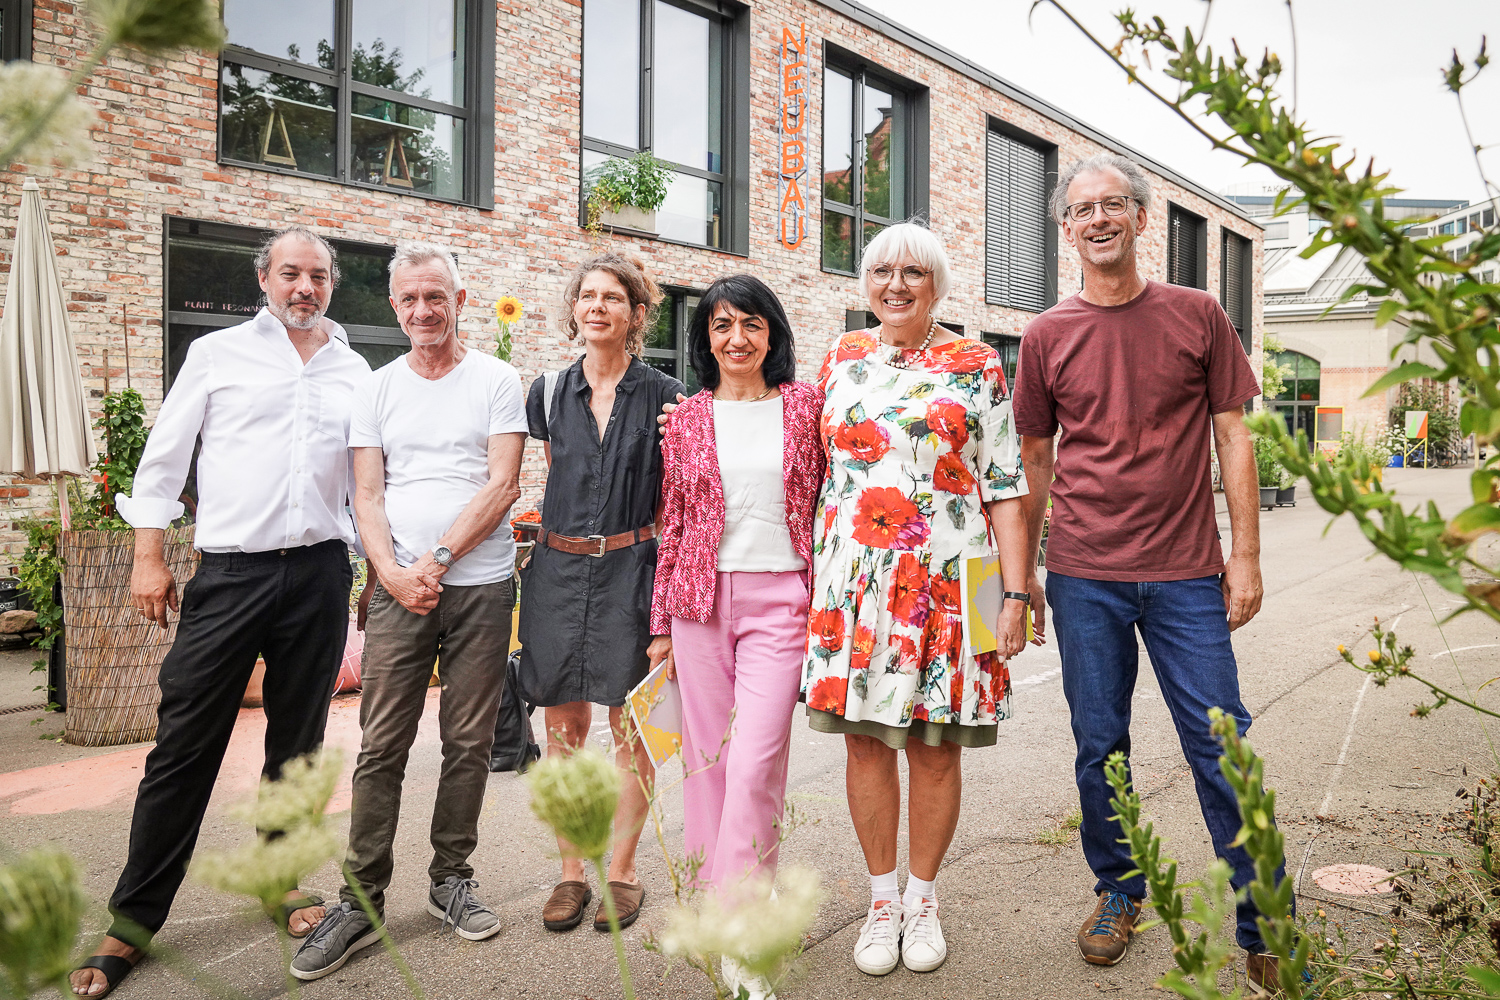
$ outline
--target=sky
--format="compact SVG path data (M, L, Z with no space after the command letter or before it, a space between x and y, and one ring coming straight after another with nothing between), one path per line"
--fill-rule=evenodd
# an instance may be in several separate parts
M1389 181L1413 198L1484 200L1484 188L1453 96L1440 77L1455 47L1470 61L1487 33L1492 64L1463 95L1475 143L1494 147L1479 154L1490 181L1500 185L1500 0L1298 0L1292 10L1297 22L1298 114L1315 134L1342 137L1345 150L1392 172ZM1272 175L1245 168L1233 155L1212 150L1205 139L1138 87L1127 85L1123 72L1049 4L1032 9L1031 0L860 0L867 7L957 53L1214 191L1266 182ZM1235 40L1256 65L1266 47L1280 56L1285 67L1282 91L1291 98L1293 45L1285 0L1213 0L1206 36L1217 54ZM1208 6L1201 0L1062 0L1102 40L1111 45L1120 37L1112 12L1134 6L1139 18L1159 14L1180 39L1182 26L1191 25L1196 36ZM1175 93L1175 82L1156 76L1157 89Z

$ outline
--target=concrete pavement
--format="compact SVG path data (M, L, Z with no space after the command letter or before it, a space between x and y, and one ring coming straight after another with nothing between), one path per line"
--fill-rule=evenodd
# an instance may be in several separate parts
M1487 732L1462 708L1450 707L1424 721L1408 715L1422 691L1413 685L1378 688L1337 658L1336 644L1365 649L1372 615L1394 622L1432 676L1472 690L1500 671L1500 627L1472 615L1438 626L1450 603L1442 591L1378 558L1348 521L1322 535L1328 516L1305 499L1297 507L1262 514L1265 605L1259 617L1235 635L1245 700L1256 720L1250 739L1267 760L1266 782L1277 789L1289 860L1304 906L1322 905L1358 937L1389 928L1389 897L1335 898L1311 883L1310 872L1323 865L1351 861L1399 868L1404 850L1433 843L1432 823L1452 804L1463 770L1488 774L1497 767ZM1092 880L1075 841L1051 846L1037 840L1077 807L1072 780L1073 747L1055 652L1049 647L1029 650L1014 662L1016 717L1001 725L997 747L965 753L964 815L939 884L951 959L936 973L867 978L853 969L849 954L867 903L867 879L844 805L842 743L794 724L790 795L810 821L783 848L782 863L819 869L829 895L811 931L812 943L782 997L1155 997L1151 984L1171 965L1165 930L1144 933L1121 966L1103 970L1080 962L1071 939L1092 904ZM430 997L608 998L620 995L608 938L585 927L561 936L544 931L538 914L556 876L555 848L528 808L524 785L513 775L495 775L490 783L475 862L481 895L499 910L506 929L490 942L468 943L437 931L438 922L425 913L427 830L439 763L434 694L411 760L388 915L399 946ZM96 934L107 922L103 907L123 859L133 792L146 747L92 750L39 741L33 715L0 716L0 838L12 850L50 841L75 853L97 906L88 926ZM257 999L283 995L281 961L270 925L234 898L189 882L158 941L216 978ZM1135 777L1149 814L1188 878L1211 860L1190 777L1144 653L1133 728ZM642 939L665 920L670 902L660 849L647 834L639 856L648 894L642 920L626 936L639 996L668 998L708 996L703 979L640 949ZM204 828L201 844L229 848L248 834L225 816L225 806L252 793L258 766L258 712L246 711ZM406 997L391 959L372 947L335 976L304 987L306 997ZM1468 501L1466 471L1390 470L1388 481L1410 499L1431 497L1450 513ZM214 996L209 982L152 962L133 975L121 998ZM356 699L337 699L330 716L330 742L347 747L350 766L358 739ZM674 775L663 771L668 849L681 850L681 808ZM307 883L331 895L339 881L332 864Z

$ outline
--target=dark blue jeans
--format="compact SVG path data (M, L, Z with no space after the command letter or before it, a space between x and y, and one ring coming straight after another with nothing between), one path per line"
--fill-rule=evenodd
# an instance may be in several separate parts
M1235 718L1242 735L1252 723L1241 699L1219 576L1168 582L1119 582L1090 580L1048 572L1046 590L1062 662L1062 676L1077 748L1075 770L1082 811L1081 841L1085 855L1098 880L1095 892L1111 889L1138 898L1146 893L1143 876L1125 877L1135 868L1110 805L1112 795L1103 767L1112 752L1129 754L1131 709L1139 662L1136 629L1140 632L1194 778L1200 805L1216 854L1232 865L1234 889L1241 890L1255 877L1252 861L1243 849L1230 847L1241 825L1236 799L1217 762L1222 749L1210 732L1207 711L1216 706ZM1266 950L1254 922L1258 912L1248 899L1237 908L1237 938L1240 946L1256 953Z

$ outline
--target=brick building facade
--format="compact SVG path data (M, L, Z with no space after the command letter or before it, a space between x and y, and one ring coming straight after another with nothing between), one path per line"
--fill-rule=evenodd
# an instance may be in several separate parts
M19 166L1 177L8 240L23 178L35 174L43 188L86 385L96 397L129 381L155 409L190 337L254 309L246 243L255 233L297 220L349 245L350 274L330 314L356 332L372 363L396 356L400 341L380 315L379 250L400 239L427 238L454 249L471 295L460 324L470 346L493 351L498 297L516 295L527 309L514 331L514 362L527 380L575 356L558 332L561 287L575 262L604 247L631 250L673 294L654 342L652 362L682 372L680 334L695 291L727 272L751 270L778 290L792 319L805 372L814 371L831 337L862 320L866 304L847 266L858 254L839 242L895 218L923 215L945 243L957 273L938 317L1009 352L1034 312L1080 287L1080 271L1050 222L1037 214L1059 163L1122 145L984 70L847 0L455 0L371 5L455 22L449 62L401 76L401 47L443 53L396 24L374 42L347 0L226 0L230 46L221 56L192 51L153 65L117 53L87 82L84 97L97 111L94 160L81 170ZM1156 204L1141 248L1147 275L1198 284L1226 301L1250 351L1260 349L1261 228L1229 203L1157 163L1136 155L1152 176ZM673 184L693 196L663 206L661 235L585 228L584 172L637 147L679 164ZM783 158L787 39L805 32L802 115L806 238L790 249L780 239ZM92 43L82 3L31 0L31 59L71 69ZM0 526L53 505L52 488L16 481L1 488ZM691 164L672 150L705 145L680 127L707 102L707 159ZM298 12L288 30L306 34L294 49L257 36L281 16L267 6ZM536 504L542 459L528 450L525 508ZM683 87L705 65L712 80L707 96ZM628 92L633 73L640 121L632 143ZM598 53L584 53L588 18L597 27ZM22 536L10 529L0 539L13 561ZM682 39L708 38L706 59ZM602 30L623 16L624 40ZM823 162L846 147L851 162Z

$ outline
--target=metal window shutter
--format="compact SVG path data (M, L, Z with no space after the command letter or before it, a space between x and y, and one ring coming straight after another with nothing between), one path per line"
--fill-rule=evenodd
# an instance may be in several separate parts
M1221 301L1228 316L1237 331L1243 332L1248 324L1245 307L1243 271L1245 259L1244 241L1237 234L1224 230L1221 276Z
M1197 274L1199 228L1195 219L1177 210L1174 206L1170 212L1169 221L1169 243L1168 282L1189 287L1200 287Z
M1047 253L1046 158L1044 153L992 130L987 135L986 219L985 223L986 301L1039 312L1046 308L1047 282Z

